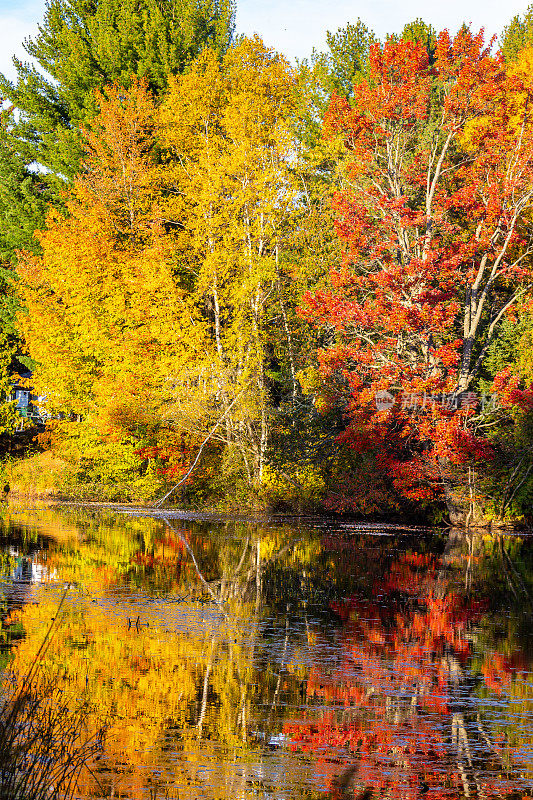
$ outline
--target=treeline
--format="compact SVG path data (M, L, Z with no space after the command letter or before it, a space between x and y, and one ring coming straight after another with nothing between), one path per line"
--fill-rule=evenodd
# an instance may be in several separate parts
M187 476L173 496L178 503L347 511L360 514L451 514L456 519L527 518L533 492L531 260L533 187L533 126L530 120L533 54L533 8L506 27L499 51L465 27L453 38L418 20L381 43L361 21L327 36L329 49L294 67L258 39L235 36L232 3L186 0L136 2L49 0L39 35L26 44L35 66L17 62L17 81L1 78L0 170L3 429L8 434L17 422L8 392L22 364L32 370L31 384L49 418L38 442L56 465L52 488L59 492L103 499L154 501Z

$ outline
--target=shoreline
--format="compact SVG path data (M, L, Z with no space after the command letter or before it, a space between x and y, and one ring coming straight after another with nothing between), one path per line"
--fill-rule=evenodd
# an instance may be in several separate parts
M485 525L476 524L468 526L454 524L434 525L401 519L393 521L387 520L365 520L360 518L340 515L287 512L249 511L238 512L232 511L221 511L213 509L197 510L180 509L176 507L160 508L135 504L51 498L29 498L52 507L110 512L138 518L169 519L197 522L209 522L220 524L231 522L248 522L258 524L304 524L314 527L331 526L340 530L375 531L381 530L435 533L451 530L474 531L509 534L533 534L533 528L513 523L492 522ZM23 496L19 495L12 498L18 502L23 502Z
M328 524L372 529L383 528L398 530L402 529L431 531L443 529L435 526L422 525L401 520L393 522L368 521L352 518L331 515L288 512L262 512L246 511L242 513L209 509L199 511L175 508L161 508L123 503L106 503L95 501L51 500L48 504L63 507L102 510L133 516L160 519L180 519L193 521L220 522L245 522L260 523L275 522L279 523L290 522Z

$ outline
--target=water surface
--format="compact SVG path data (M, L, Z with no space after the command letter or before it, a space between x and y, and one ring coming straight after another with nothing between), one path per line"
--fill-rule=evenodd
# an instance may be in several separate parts
M108 727L103 756L81 775L80 797L173 798L192 800L353 798L369 786L375 798L533 797L533 538L323 522L223 522L180 519L144 519L107 512L44 508L5 508L1 520L4 663L14 653L9 669L27 665L39 646L66 589L67 593L44 667L61 675L66 695L89 697L95 725L102 719Z

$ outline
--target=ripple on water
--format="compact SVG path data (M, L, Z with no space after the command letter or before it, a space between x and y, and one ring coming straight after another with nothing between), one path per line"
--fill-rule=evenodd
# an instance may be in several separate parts
M530 537L466 536L396 525L306 520L256 523L239 520L142 519L106 513L100 515L35 509L24 513L24 520L4 532L5 567L0 591L27 636L17 645L19 658L34 651L67 586L64 614L46 656L63 665L73 691L88 692L96 714L108 719L109 735L103 757L82 780L82 797L95 796L97 780L108 796L219 800L262 798L319 800L327 795L352 797L369 784L378 796L394 799L483 797L487 800L533 792L533 645L528 600L533 584L533 542Z

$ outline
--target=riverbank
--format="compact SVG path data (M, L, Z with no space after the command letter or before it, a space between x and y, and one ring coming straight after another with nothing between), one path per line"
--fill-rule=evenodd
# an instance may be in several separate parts
M484 516L478 506L474 515L466 513L466 500L462 506L463 518L446 510L443 504L433 507L427 506L394 512L384 506L382 513L374 512L367 515L347 512L336 513L325 508L318 502L312 505L294 496L288 498L285 504L272 505L266 497L230 498L214 503L205 497L205 503L186 504L179 497L179 505L167 505L161 509L157 504L165 494L165 487L160 487L155 497L138 495L134 487L115 486L109 496L110 485L81 484L70 481L68 463L48 450L20 459L3 462L0 478L0 483L9 486L8 496L20 502L35 499L60 506L107 510L136 516L214 521L226 521L253 520L259 522L271 520L331 520L336 522L378 527L394 517L394 526L421 526L425 529L441 529L446 526L471 530L498 531L527 531L533 527L528 519L504 520Z
M99 503L68 501L51 501L51 505L60 508L67 508L92 509L124 514L137 517L147 517L163 519L180 519L194 521L223 523L224 522L241 522L246 521L256 524L271 522L295 523L312 525L316 523L325 524L348 525L359 530L384 529L405 530L422 530L426 531L435 530L435 527L424 525L417 526L403 521L392 522L374 521L365 521L340 515L305 514L272 512L254 513L246 512L240 513L224 512L213 510L194 511L185 509L173 508L157 508L153 506L141 506L113 503Z
M221 524L231 522L246 522L259 525L264 524L274 525L279 524L302 525L309 527L332 527L342 530L357 532L398 531L436 532L454 528L472 531L519 533L533 533L533 528L523 525L494 522L486 525L472 524L468 526L447 524L430 525L423 521L400 519L389 521L374 519L367 520L348 515L320 514L300 514L292 512L256 511L245 510L237 512L209 509L194 510L175 507L158 508L154 506L122 503L109 503L51 498L37 498L37 502L51 508L113 513L139 518L148 518L164 520L178 520ZM23 504L25 499L20 496L12 499Z

